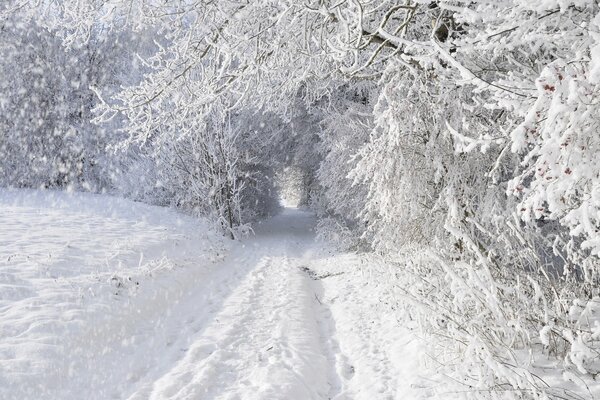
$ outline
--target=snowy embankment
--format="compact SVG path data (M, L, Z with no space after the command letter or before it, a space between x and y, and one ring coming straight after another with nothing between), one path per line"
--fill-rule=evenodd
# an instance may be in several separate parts
M134 332L152 331L169 310L170 306L186 295L224 254L224 241L198 220L167 210L105 196L26 191L3 192L0 198L0 398L29 398L78 397L90 388L99 391L91 397L106 398L116 395L150 363L148 348L137 344ZM174 333L164 330L165 342Z
M314 241L313 218L309 213L290 210L257 227L255 236L241 243L224 240L199 220L164 209L104 196L25 191L5 192L0 195L0 399L228 399L374 399L417 398L428 393L419 377L418 342L396 317L391 271L363 263L357 255L333 253Z

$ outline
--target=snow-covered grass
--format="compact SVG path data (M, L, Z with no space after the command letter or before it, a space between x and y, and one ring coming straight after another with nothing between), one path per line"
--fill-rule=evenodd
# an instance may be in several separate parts
M106 196L20 190L0 192L0 399L49 398L102 398L119 397L125 381L133 379L148 360L145 353L148 348L136 346L136 337L130 336L133 327L145 326L150 330L155 328L147 323L151 316L178 302L225 253L225 240L210 230L208 224L172 211ZM91 386L99 392L88 394L86 389Z
M417 325L409 321L404 310L402 293L397 285L399 271L373 256L348 253L340 254L322 245L317 251L320 256L309 264L314 289L321 305L321 323L329 339L329 348L334 358L338 378L335 399L341 400L360 399L427 399L436 398L445 399L450 397L435 397L435 389L444 382L432 372L424 368L423 358L426 353L426 343L421 337Z

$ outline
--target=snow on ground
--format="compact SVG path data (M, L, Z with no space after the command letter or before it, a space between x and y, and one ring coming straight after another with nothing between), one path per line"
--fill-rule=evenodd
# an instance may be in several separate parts
M169 210L134 203L105 196L81 195L47 192L18 191L0 193L0 398L79 398L90 386L94 391L90 398L120 397L123 389L154 360L146 350L135 342L154 330L168 312L171 305L187 295L211 270L224 253L224 240L210 232L207 225ZM157 330L156 340L168 340L170 332Z
M422 368L421 357L425 354L424 343L419 337L416 327L408 327L400 306L401 299L396 285L396 271L370 257L353 254L340 254L323 247L317 250L321 256L308 263L307 272L313 281L312 286L322 304L320 322L327 332L333 352L337 374L339 378L333 399L341 400L360 399L430 399L435 397L434 389L442 383Z
M169 210L105 196L28 191L2 191L0 195L0 399L299 399L416 399L428 396L427 383L419 369L420 340L395 317L395 297L388 271L364 263L358 255L334 253L314 240L312 214L292 209L256 227L256 235L242 242L230 242L211 232L207 224Z

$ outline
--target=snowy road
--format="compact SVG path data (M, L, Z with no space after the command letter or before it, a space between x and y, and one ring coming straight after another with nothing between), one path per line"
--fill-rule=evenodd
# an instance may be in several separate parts
M256 238L247 241L244 248L236 249L217 270L208 291L200 290L194 292L173 310L171 320L165 324L178 331L192 325L192 331L182 344L175 346L181 357L150 376L133 390L131 399L237 399L313 399L326 398L329 389L327 373L329 369L315 318L313 292L308 289L308 277L300 268L303 264L303 256L311 238L307 233L311 218L302 212L288 212L259 227ZM223 269L230 273L225 276L218 277Z
M47 195L15 193L0 193L0 373L0 398L5 399L312 399L372 399L417 398L413 383L416 351L408 333L380 307L382 296L390 296L390 288L365 277L355 256L327 253L315 243L312 214L291 209L257 227L255 236L234 245L212 234L196 220L162 209L113 199L88 196Z

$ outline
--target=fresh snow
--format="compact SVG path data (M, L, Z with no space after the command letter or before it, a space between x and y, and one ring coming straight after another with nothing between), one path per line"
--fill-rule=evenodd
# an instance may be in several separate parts
M171 210L104 196L34 191L0 191L0 399L355 399L409 399L428 398L435 383L418 368L422 346L409 327L402 326L397 310L399 300L391 281L393 271L364 261L357 254L340 254L314 240L314 215L291 208L255 228L255 235L237 243L216 235L207 223Z

